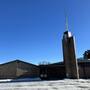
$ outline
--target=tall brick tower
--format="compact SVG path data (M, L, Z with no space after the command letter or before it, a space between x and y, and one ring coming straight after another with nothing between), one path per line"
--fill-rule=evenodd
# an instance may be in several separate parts
M66 31L64 33L62 41L63 49L63 57L66 71L66 77L68 78L79 79L78 65L77 62L75 51L75 43L73 35L72 36L71 32L68 31L68 26L67 17L66 19Z

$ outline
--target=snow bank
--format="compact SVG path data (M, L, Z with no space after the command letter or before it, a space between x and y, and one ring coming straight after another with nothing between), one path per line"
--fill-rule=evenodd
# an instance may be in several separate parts
M36 81L32 82L34 81L26 82L13 82L9 83L11 82L7 83L0 83L0 90L90 90L90 80L78 79L80 80L67 79L63 79L65 80L61 80L49 81Z
M26 82L29 81L27 82L32 81L40 81L42 79L38 78L20 78L18 79L0 79L0 83L7 82Z

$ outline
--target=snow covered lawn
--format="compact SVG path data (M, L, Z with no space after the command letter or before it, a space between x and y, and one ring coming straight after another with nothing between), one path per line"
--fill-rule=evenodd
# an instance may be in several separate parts
M49 81L37 81L23 82L25 81L21 82L10 82L4 83L6 82L0 82L0 90L90 90L90 80L86 80L82 79L78 80L66 79L65 80L61 80Z

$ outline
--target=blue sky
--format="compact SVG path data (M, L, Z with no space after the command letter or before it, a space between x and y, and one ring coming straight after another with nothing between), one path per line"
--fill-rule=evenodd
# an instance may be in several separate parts
M65 9L66 9L68 17L69 29L74 35L76 40L76 51L77 57L82 57L83 54L85 50L90 49L90 42L89 38L90 34L90 0L0 0L0 63L2 63L16 59L20 59L31 63L38 64L38 63L43 61L54 62L58 62L62 60L63 60L62 49L62 39L63 33L65 30Z

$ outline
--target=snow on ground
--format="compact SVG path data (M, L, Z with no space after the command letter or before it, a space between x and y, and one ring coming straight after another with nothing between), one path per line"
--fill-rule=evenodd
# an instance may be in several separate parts
M17 81L13 82L0 82L0 90L90 90L90 80L86 79L87 80L81 79L77 80L69 79L63 79L65 80L61 80L47 81L32 81L24 82L26 81L20 82L15 82Z

